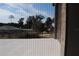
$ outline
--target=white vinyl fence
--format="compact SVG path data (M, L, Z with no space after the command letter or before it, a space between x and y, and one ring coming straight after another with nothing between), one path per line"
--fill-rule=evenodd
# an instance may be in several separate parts
M0 56L59 56L60 54L60 44L58 40L54 39L0 39Z

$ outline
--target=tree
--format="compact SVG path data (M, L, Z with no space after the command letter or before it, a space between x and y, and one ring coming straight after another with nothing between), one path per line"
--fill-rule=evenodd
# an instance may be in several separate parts
M13 16L15 15L11 15L10 14L9 18L9 20L10 18L12 23L12 19L16 18Z
M38 21L40 21L45 18L43 15L37 15L35 16Z
M36 31L41 31L42 27L41 29L42 21L42 19L45 17L41 15L36 15L34 16L30 16L28 17L26 22L28 27Z
M23 24L23 22L24 18L20 18L18 22L19 27L22 28Z
M42 21L45 17L42 15L36 15L34 20L33 23L34 23L33 26L34 29L39 32L42 32L43 28L43 24Z
M29 16L26 21L26 25L25 23L26 28L31 29L32 27L32 19L34 19L34 16Z
M48 17L45 23L45 27L47 32L53 31L54 30L54 26L53 28L52 24L54 21L54 19L52 19L49 17Z

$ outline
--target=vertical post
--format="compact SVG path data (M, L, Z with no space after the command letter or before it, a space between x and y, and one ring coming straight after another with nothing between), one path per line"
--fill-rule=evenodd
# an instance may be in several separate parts
M64 55L65 47L65 42L66 36L65 38L66 32L66 4L62 4L61 7L61 41L60 39L61 47L61 55Z
M60 41L61 47L61 55L64 55L65 43L65 36L66 32L65 34L66 30L66 4L64 3L60 4L57 4L57 5L56 9L57 7L56 13L57 11L56 16L57 14L56 21L57 19L56 24L56 28L57 28L56 32L56 36L59 41Z

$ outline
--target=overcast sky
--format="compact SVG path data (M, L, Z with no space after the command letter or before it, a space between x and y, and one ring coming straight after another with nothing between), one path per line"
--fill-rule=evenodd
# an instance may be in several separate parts
M25 18L24 22L25 22L28 16L34 15L38 14L37 15L41 14L42 15L46 17L44 18L50 17L54 17L55 9L56 8L51 5L53 4L47 3L36 3L38 4L34 3L29 3L31 4L25 3L0 3L0 22L6 23L10 22L16 22L17 23L19 19L19 18L24 17ZM14 19L10 19L9 16L12 15L14 16ZM42 20L45 21L45 20L46 19ZM11 20L12 20L13 21L11 21Z

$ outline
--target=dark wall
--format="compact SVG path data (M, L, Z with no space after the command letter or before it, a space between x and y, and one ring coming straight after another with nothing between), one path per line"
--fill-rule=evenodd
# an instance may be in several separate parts
M65 46L66 44L65 49L65 55L68 56L79 56L79 4L73 4L75 3L71 4L67 4L67 23L66 27L67 25L66 34L66 43Z

